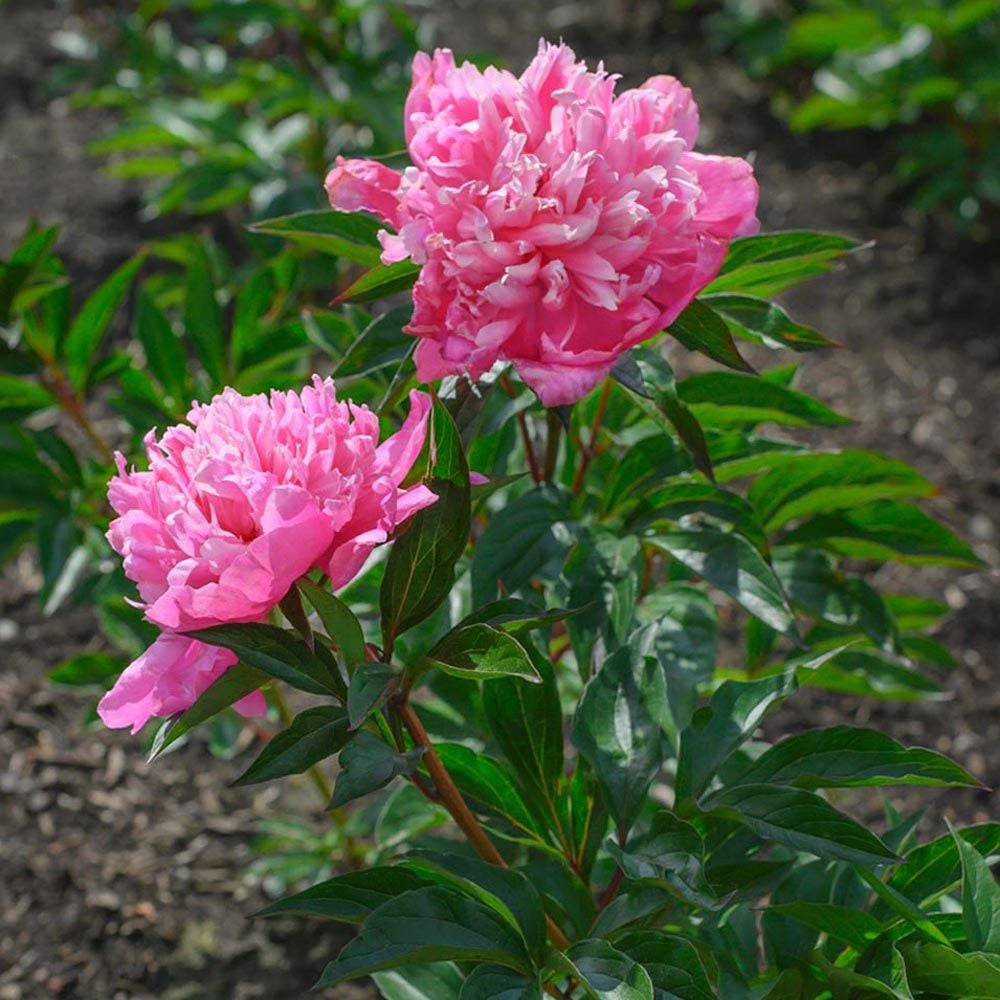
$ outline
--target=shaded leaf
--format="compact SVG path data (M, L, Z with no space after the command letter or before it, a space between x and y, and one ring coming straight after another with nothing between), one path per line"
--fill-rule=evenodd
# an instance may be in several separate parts
M248 769L232 783L237 786L257 783L304 772L315 764L340 751L350 736L344 710L336 706L320 706L303 711L283 730L270 740Z
M329 808L336 808L383 787L400 775L411 774L417 770L426 748L420 747L401 753L396 751L382 740L363 730L356 733L341 752L339 759L341 770L337 777Z

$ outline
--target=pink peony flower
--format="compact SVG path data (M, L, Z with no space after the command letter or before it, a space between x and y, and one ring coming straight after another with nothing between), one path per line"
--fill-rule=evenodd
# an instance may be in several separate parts
M110 729L130 726L133 733L138 732L151 717L166 717L187 709L227 669L238 661L236 655L223 648L209 645L182 635L164 633L137 659L124 670L112 689L103 696L98 707L99 716ZM267 709L261 691L255 691L235 703L234 707L244 715L263 715Z
M117 456L118 472L109 485L109 500L118 517L111 523L107 539L123 558L126 575L137 584L147 618L169 633L184 632L222 623L259 621L277 606L299 576L316 567L328 575L333 589L346 585L360 570L375 546L386 541L396 526L437 499L425 485L401 487L423 446L431 400L425 393L410 393L410 412L400 430L379 444L379 419L365 407L336 401L334 382L317 378L301 391L245 397L231 389L189 411L190 425L170 427L158 441L153 431L146 439L149 471L127 471L123 457ZM187 705L234 659L171 634L163 637L126 671L102 702L102 716L109 725L141 724L151 714L169 714Z
M689 90L672 77L659 76L615 96L616 77L578 63L569 47L541 44L537 55L520 78L492 67L482 72L467 62L458 68L449 50L417 54L405 114L406 138L413 166L400 173L376 162L338 159L325 184L334 208L372 211L397 231L380 233L385 263L408 259L423 266L414 291L414 316L407 330L421 339L415 355L419 377L426 381L462 371L478 378L498 360L509 360L547 406L575 402L604 378L622 352L667 327L720 269L732 237L756 232L757 186L748 163L741 159L695 153L699 114Z

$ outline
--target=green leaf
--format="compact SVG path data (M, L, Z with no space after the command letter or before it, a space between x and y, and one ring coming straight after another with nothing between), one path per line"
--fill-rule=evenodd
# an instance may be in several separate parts
M409 518L396 538L387 561L380 594L383 639L387 650L391 652L396 636L431 615L451 591L457 561L467 545L471 520L471 495L467 465L458 433L453 420L440 401L435 400L431 420L431 475L429 486L438 497L438 501Z
M471 573L473 605L477 607L495 598L499 586L508 592L516 591L527 584L546 564L563 559L571 544L571 534L568 525L568 497L564 491L550 486L543 486L529 492L511 502L493 516L474 547Z
M768 472L758 478L751 487L749 497L767 531L771 532L796 519L862 506L876 500L904 497L923 497L933 492L933 486L917 472L903 462L864 450L851 449L834 453L787 455L780 457Z
M654 658L641 656L629 647L623 647L611 655L588 684L577 710L572 735L573 743L594 769L606 794L610 811L624 830L629 828L644 805L649 786L662 765L666 747L661 721L666 705L666 692L663 672Z
M463 984L459 1000L542 1000L542 993L537 978L497 966L481 965L474 968ZM428 1000L439 1000L435 997Z
M995 953L1000 957L1000 887L984 857L949 825L951 833L959 852L962 871L962 914L969 950Z
M842 651L816 668L796 668L801 685L848 694L892 700L924 700L940 696L941 690L937 684L908 666L895 662L873 650Z
M353 672L348 688L346 705L351 730L356 730L391 697L398 686L399 678L393 669L387 664L379 662L361 663Z
M839 346L808 327L792 320L784 309L772 302L751 296L736 294L714 294L705 296L700 300L723 317L733 335L773 348L786 347L798 352L810 351Z
M694 413L687 407L679 395L673 371L664 358L647 349L634 349L633 354L641 379L646 389L645 393L637 392L631 385L635 401L641 410L670 435L675 435L689 452L694 466L711 481L715 478L703 429Z
M482 689L483 709L490 732L529 793L538 797L554 810L555 790L563 770L563 742L561 705L551 664L531 644L524 644L541 679L541 684L525 684L519 680L497 679L485 684Z
M349 923L361 923L382 904L406 893L429 885L428 880L405 868L394 866L377 866L344 874L317 884L303 891L270 904L260 911L258 915L267 917L292 915L324 918Z
M135 335L142 345L149 369L173 400L174 406L184 406L187 402L187 361L181 339L175 335L167 318L158 307L150 294L143 288L138 292L134 327Z
M533 967L520 934L491 908L452 889L441 886L430 886L396 896L371 913L357 938L344 947L337 959L326 967L316 987L323 987L378 971L413 964L442 961L464 961L496 965L530 973Z
M606 940L591 939L576 943L567 953L580 975L592 989L592 995L603 1000L654 1000L653 987L648 973L643 967L626 954L618 950Z
M115 315L144 260L144 255L140 253L131 258L114 271L85 302L76 316L62 345L62 354L71 384L77 392L81 392L87 384L87 377L98 358L98 349Z
M337 706L320 706L303 711L283 730L270 741L246 771L232 783L237 786L253 784L307 771L312 766L341 750L349 738L348 722L343 709Z
M54 226L39 230L32 224L25 235L8 260L0 266L0 326L6 326L9 322L11 310L16 296L49 257L49 252L59 234L59 226Z
M849 945L859 952L863 951L880 936L883 930L881 923L868 912L836 904L797 901L769 906L767 912L790 918Z
M527 601L517 598L503 598L484 605L464 618L455 629L475 624L482 623L502 631L514 633L523 630L544 628L580 613L578 609L570 610L559 608L545 610L536 607Z
M676 785L678 799L700 796L717 770L733 752L751 736L768 710L792 693L796 686L795 678L780 674L748 682L726 681L715 691L706 707L696 712L689 727L681 733Z
M632 931L616 940L616 947L643 966L651 979L654 1000L715 1000L716 995L712 988L703 964L695 947L683 938L653 930Z
M41 409L56 405L56 399L44 386L13 375L0 374L0 420L5 421L21 418Z
M733 241L719 275L705 290L709 293L737 291L767 297L828 269L832 260L856 248L858 244L854 241L838 235L800 231L788 231L741 238Z
M703 869L704 855L704 843L700 833L693 826L666 810L659 810L654 816L648 830L638 836L630 838L624 850L610 840L606 847L629 879L656 879L666 883L672 891L691 904L702 907L713 908L717 905L712 888L706 880Z
M904 960L907 974L912 989L939 997L952 997L964 1000L993 1000L1000 995L1000 955L978 953L962 954L940 944L910 941L899 944L898 948Z
M333 796L329 808L337 808L357 798L382 788L400 775L411 774L417 770L426 748L418 747L402 753L398 752L376 736L363 730L356 733L341 752L339 760L341 770L337 777Z
M883 865L896 862L900 859L875 836L856 822L835 809L823 798L806 790L767 785L740 785L713 793L703 804L703 808L743 822L756 836L830 860L842 860L861 865Z
M933 920L901 892L885 881L875 873L862 868L857 872L874 892L881 902L891 911L902 917L929 939L944 944L948 944L948 938L937 927Z
M222 674L206 689L192 705L175 720L168 720L158 732L148 757L148 764L194 727L208 720L252 692L257 690L270 680L269 674L243 663L237 663Z
M762 784L789 785L806 789L887 785L975 786L979 783L963 769L939 753L919 748L907 748L889 737L876 731L844 725L812 730L783 739L727 780L731 784Z
M241 662L307 693L344 697L343 682L333 674L329 664L319 657L320 646L315 653L300 639L292 633L270 625L245 623L241 624L220 625L194 631L187 634L211 645L224 647L237 654Z
M712 372L690 376L677 384L678 397L701 423L716 427L769 423L797 427L822 426L836 427L851 423L850 419L835 412L811 397L763 378L729 372Z
M750 541L741 535L706 526L700 530L670 532L642 539L645 543L666 552L709 583L730 596L751 614L779 632L793 633L795 626L793 615L775 573Z
M319 210L298 213L255 222L247 227L252 231L271 236L276 236L318 252L347 259L368 266L374 266L379 263L381 251L377 233L387 227L373 216L362 213L344 213L333 210Z
M297 582L298 588L318 614L328 637L341 651L346 665L349 669L365 662L365 642L360 623L348 606L338 598L304 577Z
M377 264L338 294L334 300L337 304L346 302L361 303L387 297L407 290L414 285L420 273L420 267L407 260L387 265Z
M439 757L464 797L488 813L499 817L536 839L544 838L544 827L540 825L519 792L510 774L499 762L462 745L445 743L435 745Z
M413 337L403 332L403 328L411 319L412 309L408 307L395 309L372 320L351 344L334 368L333 376L338 379L366 375L400 363L405 359L413 346Z
M533 884L523 873L451 851L447 853L420 850L409 854L404 865L435 882L448 885L488 906L504 918L508 925L521 935L535 961L540 960L546 948L546 929L541 897Z
M427 655L427 660L436 668L457 677L473 680L484 680L503 677L514 677L538 684L541 679L532 664L528 653L518 640L511 635L485 624L474 624L455 629L440 640Z
M118 658L102 653L85 653L63 661L47 673L48 680L61 685L105 688L112 679L116 678L124 666Z
M461 973L455 963L441 962L373 973L372 977L383 1000L459 1000L464 981Z
M703 590L684 584L669 584L660 587L646 596L638 610L642 620L655 625L651 650L658 658L666 678L667 696L674 725L671 736L675 745L680 731L689 725L697 704L698 688L711 680L715 666L718 640L718 614L711 600Z
M706 302L696 299L691 302L668 328L667 332L690 350L697 351L722 364L743 372L754 373L754 369L740 355L725 320Z
M847 558L884 562L894 560L915 564L930 564L975 567L982 564L969 547L950 531L912 505L890 500L881 500L857 509L826 514L807 521L783 536L783 544L814 544Z
M220 303L218 299L213 274L213 265L205 244L199 241L193 249L187 273L183 317L185 332L193 344L214 388L221 389L226 380L225 334Z

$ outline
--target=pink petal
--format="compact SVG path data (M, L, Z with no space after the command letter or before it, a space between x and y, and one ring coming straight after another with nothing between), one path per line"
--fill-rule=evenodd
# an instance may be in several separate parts
M376 458L380 469L391 478L396 485L400 484L407 475L422 450L426 435L427 423L431 408L431 398L428 394L412 390L409 397L410 409L401 429L385 440L377 449Z

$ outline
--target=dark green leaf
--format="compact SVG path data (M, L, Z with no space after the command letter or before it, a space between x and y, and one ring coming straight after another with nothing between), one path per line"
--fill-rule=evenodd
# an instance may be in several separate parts
M6 421L21 418L36 411L56 404L56 399L43 385L12 375L0 374L0 420Z
M374 973L372 977L383 1000L460 1000L460 994L465 982L457 966L448 962L442 962L401 968Z
M907 748L880 732L849 726L815 729L783 739L727 780L731 783L790 785L807 789L882 785L976 786L976 780L959 766L939 753L919 748Z
M611 655L587 686L577 710L572 736L573 743L593 767L606 794L610 810L622 828L628 829L645 803L649 785L662 765L666 747L661 721L666 705L665 677L654 657L643 657L628 647L623 647Z
M750 489L749 498L766 530L771 531L799 518L862 506L872 501L897 497L924 497L933 491L932 485L918 473L903 462L868 451L852 449L833 453L789 455L781 456L768 472L758 478Z
M175 720L168 721L158 732L147 761L151 762L182 736L196 726L208 720L252 692L259 689L271 679L268 674L242 662L229 668L212 683L187 710Z
M700 300L722 315L733 334L772 348L786 347L799 352L810 351L838 346L812 329L793 321L781 307L766 300L746 295L732 294L712 294Z
M741 535L706 526L700 530L671 532L645 538L644 542L668 553L707 582L731 596L748 612L779 632L794 632L795 622L777 577L751 542Z
M411 320L412 310L408 308L400 308L374 318L353 342L334 369L333 376L338 379L364 375L398 364L404 360L413 346L413 337L403 332L403 327Z
M540 825L522 797L509 773L499 762L459 744L436 744L436 749L445 767L464 796L471 801L474 807L480 807L488 813L502 818L515 827L536 838L544 837L544 827Z
M716 995L712 988L703 964L695 947L682 937L665 934L658 931L643 930L631 932L616 940L616 947L643 966L651 979L654 1000L715 1000Z
M822 515L805 522L785 535L782 540L785 544L811 543L848 558L876 561L898 560L906 563L950 565L969 567L979 566L980 562L970 548L946 528L912 505L885 499L857 509Z
M348 721L342 708L335 706L320 706L303 711L283 730L270 741L246 771L234 781L233 785L248 785L304 772L314 765L341 750L349 738Z
M186 406L187 361L181 340L175 335L167 318L158 307L149 293L143 288L138 292L134 328L136 336L142 345L150 372L160 383L172 399L175 406Z
M482 623L505 632L515 633L521 630L544 628L578 614L579 610L553 609L541 609L520 598L503 598L484 605L464 618L456 628Z
M754 369L740 355L727 325L723 318L706 302L695 299L684 310L666 331L690 350L697 351L718 362L739 371L753 373Z
M260 911L259 916L282 916L289 915L319 917L350 923L361 923L382 904L403 894L429 885L428 880L403 867L378 866L344 874L311 887L303 891L270 904Z
M453 420L439 400L435 400L431 420L431 476L429 485L439 500L410 518L397 536L387 561L380 594L383 636L386 648L390 651L397 636L433 613L450 592L454 580L455 564L467 545L471 519L471 496L467 466L460 439Z
M452 889L441 886L430 886L396 896L371 913L358 936L343 949L337 959L327 966L316 986L326 986L384 969L435 961L464 961L497 965L531 973L531 963L520 934L492 909Z
M260 221L248 226L254 232L279 237L316 251L356 262L368 266L376 266L379 262L381 250L377 234L386 227L378 219L363 213L344 213L332 210L319 210L299 213Z
M64 661L47 672L47 676L50 681L58 684L70 686L91 686L103 688L122 671L123 664L118 658L102 653L84 653Z
M899 861L898 857L868 830L834 808L824 799L810 791L767 785L743 785L724 789L711 795L703 805L705 809L720 811L729 817L739 819L758 836L825 859L846 861L862 865L883 865Z
M428 660L436 668L461 678L473 680L507 677L513 677L535 683L541 680L527 652L518 640L511 635L485 624L472 624L455 629L438 642L427 655Z
M337 777L330 808L336 808L359 797L380 789L400 775L411 774L418 768L426 748L420 747L401 753L396 751L382 740L363 730L356 733L341 752L339 759L341 770Z
M350 669L365 661L365 642L360 624L351 610L343 601L306 578L301 578L296 585L317 612L329 638L342 652L346 666Z
M882 934L882 924L872 915L861 910L835 904L797 901L769 906L767 912L790 918L848 944L860 953Z
M576 943L567 953L582 978L591 988L591 995L602 1000L653 1000L654 996L651 980L646 970L625 953L619 951L606 940L592 939Z
M388 664L378 662L359 664L351 676L347 694L347 710L351 730L357 729L371 714L379 709L391 696L398 686L398 676Z
M857 247L857 242L838 235L800 231L788 231L748 237L734 240L718 277L705 289L709 293L736 291L767 297L829 269L831 261Z
M1000 955L978 953L962 954L940 944L913 941L901 943L898 947L904 960L908 979L913 990L941 997L951 997L963 1000L993 1000L1000 995Z
M241 662L296 688L314 694L344 696L343 682L333 674L329 663L320 658L318 646L316 652L311 651L305 643L292 633L270 625L246 623L214 626L188 633L193 637L212 645L225 647L238 655Z
M562 774L563 756L562 713L553 671L550 662L530 645L525 643L533 664L542 680L541 684L526 684L519 680L497 679L483 685L483 708L491 734L529 792L553 808L556 786Z
M86 386L88 374L97 360L99 346L112 320L144 260L144 256L140 253L124 263L87 299L76 316L62 346L62 354L65 360L67 373L74 389L79 393Z
M495 598L499 586L510 593L523 587L549 562L563 559L571 543L571 534L566 522L569 516L567 494L554 487L539 487L513 501L493 516L474 548L471 573L473 606L478 606Z
M387 297L407 290L414 285L420 272L420 268L408 260L387 265L377 264L339 293L334 301L338 303L351 302L358 303L371 301Z
M497 966L481 965L475 968L463 984L459 1000L541 1000L542 994L537 978Z
M215 388L221 388L226 380L225 333L223 326L221 305L217 297L212 261L204 243L198 243L193 250L187 272L184 311L183 316L185 332L194 345L199 357Z
M966 937L970 951L982 951L1000 954L1000 887L985 858L973 846L950 827L961 860L962 876L962 912Z
M708 706L696 712L689 728L682 733L677 771L677 798L697 797L702 793L721 764L752 735L767 711L794 691L796 684L795 679L783 674L746 682L726 681L714 692Z
M819 426L840 426L851 423L849 419L835 412L811 397L763 378L729 372L713 372L689 376L677 385L678 398L691 408L691 412L701 423L715 427L769 423L796 427Z

